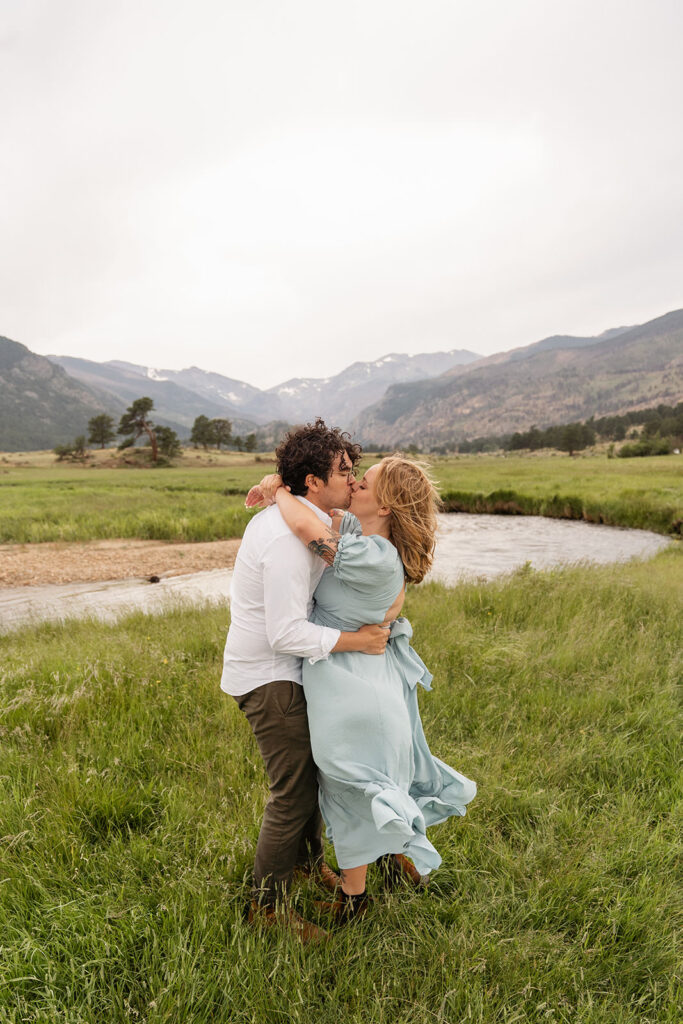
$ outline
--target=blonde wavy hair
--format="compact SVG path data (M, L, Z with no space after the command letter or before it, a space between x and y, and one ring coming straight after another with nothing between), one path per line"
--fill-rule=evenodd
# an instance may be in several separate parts
M442 504L428 468L425 464L409 460L398 452L383 459L375 479L375 493L379 504L391 510L390 520L391 538L402 560L407 580L414 583L420 583L432 565L437 525L437 512Z

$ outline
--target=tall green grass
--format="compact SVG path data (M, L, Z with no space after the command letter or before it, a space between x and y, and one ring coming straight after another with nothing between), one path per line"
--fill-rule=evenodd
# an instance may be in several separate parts
M243 918L251 862L266 791L262 765L246 721L218 686L228 610L207 608L155 617L134 616L114 627L80 621L63 627L45 625L0 639L0 1022L73 1022L377 1024L457 1024L464 1021L587 1024L678 1024L680 1013L675 938L680 921L680 715L675 690L681 679L682 552L673 549L644 564L538 573L526 570L499 582L446 589L434 584L411 591L406 610L414 623L416 647L435 673L434 691L419 698L432 751L478 781L479 792L466 817L430 830L444 861L426 892L380 896L377 907L358 925L337 930L324 948L302 948L286 934L254 932ZM301 887L292 898L309 914L314 892Z
M0 472L0 543L33 543L43 541L73 541L121 537L178 541L206 541L242 535L251 514L243 508L243 497L250 486L273 466L266 463L218 468L98 469L67 466L40 469L15 467ZM610 460L600 457L571 459L567 456L464 456L434 460L434 469L448 510L537 514L651 529L664 533L680 533L683 520L683 461L673 456L669 459ZM369 456L363 466L376 460Z

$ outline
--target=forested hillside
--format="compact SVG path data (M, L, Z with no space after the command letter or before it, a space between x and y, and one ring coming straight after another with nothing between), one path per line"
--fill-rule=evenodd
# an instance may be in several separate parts
M611 414L662 404L676 405L683 394L683 310L678 310L637 327L610 331L594 339L554 338L454 369L432 380L392 386L378 405L364 411L353 424L363 440L386 446L400 446L415 442L423 446L457 442L470 437L508 433Z

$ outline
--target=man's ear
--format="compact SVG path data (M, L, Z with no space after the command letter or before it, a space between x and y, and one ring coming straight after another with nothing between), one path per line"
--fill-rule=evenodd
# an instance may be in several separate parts
M321 483L320 479L313 474L308 474L305 478L304 483L308 491L312 491L314 493L318 493L320 488Z

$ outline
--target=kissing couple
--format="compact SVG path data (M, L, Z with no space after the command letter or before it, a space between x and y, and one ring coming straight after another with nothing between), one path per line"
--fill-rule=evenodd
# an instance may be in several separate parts
M251 726L268 775L270 790L256 847L249 921L266 925L283 925L304 941L325 941L328 932L297 914L285 898L293 876L313 878L333 896L317 906L333 921L351 921L368 911L367 866L378 860L388 884L421 885L442 860L426 835L426 827L464 813L476 792L476 784L430 754L418 710L417 685L430 690L432 676L410 644L413 629L401 613L407 583L420 583L432 564L437 523L438 494L426 470L397 454L372 465L359 482L354 477L362 449L338 429L329 429L321 418L289 433L276 451L277 473L264 478L248 495L247 505L267 505L248 524L236 559L231 589L231 623L226 642L221 688L234 699ZM339 864L339 876L323 860L322 821Z

